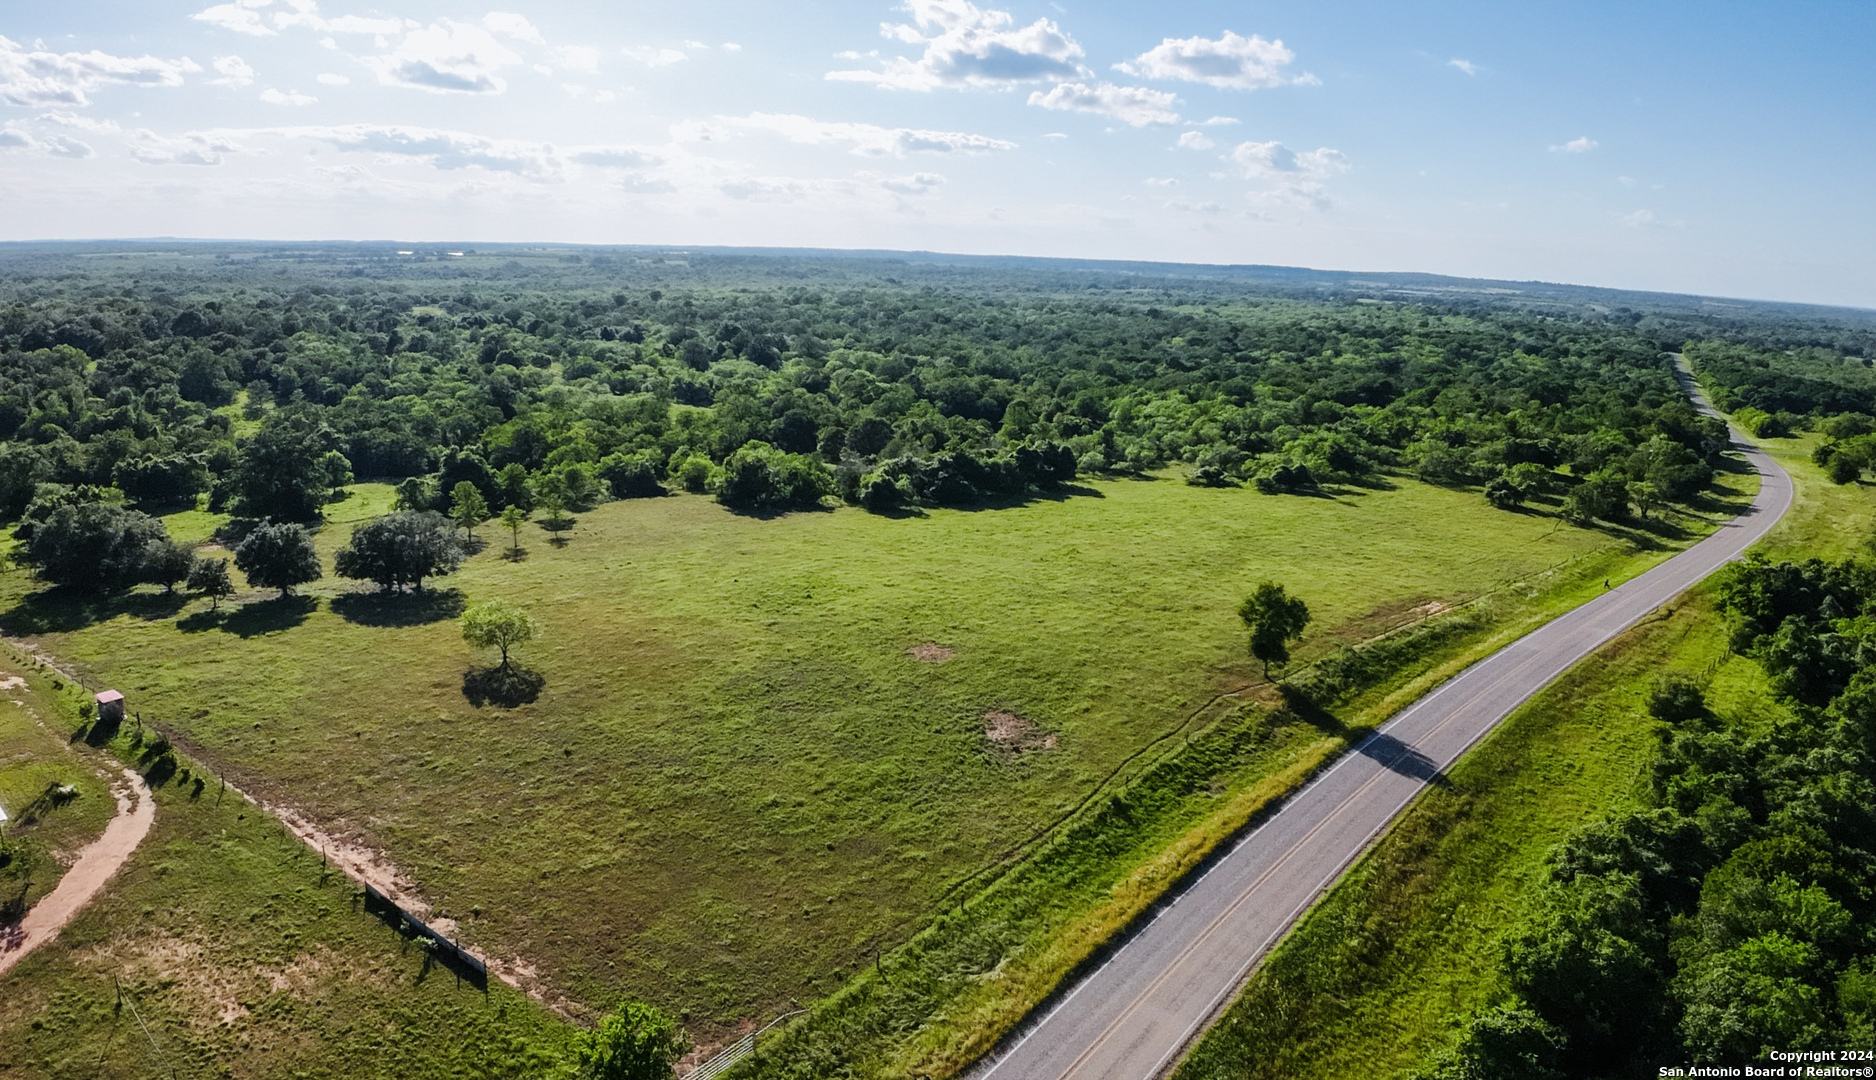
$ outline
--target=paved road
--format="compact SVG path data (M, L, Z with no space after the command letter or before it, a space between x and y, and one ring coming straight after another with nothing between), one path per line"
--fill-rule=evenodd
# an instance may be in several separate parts
M1790 477L1761 450L1735 442L1762 477L1762 488L1749 509L1705 540L1657 567L1536 630L1462 672L1383 725L1254 830L1094 971L973 1073L978 1080L1149 1080L1160 1075L1225 1004L1274 943L1430 781L1534 693L1605 642L1732 560L1768 531L1791 505ZM1683 375L1703 410L1712 412Z

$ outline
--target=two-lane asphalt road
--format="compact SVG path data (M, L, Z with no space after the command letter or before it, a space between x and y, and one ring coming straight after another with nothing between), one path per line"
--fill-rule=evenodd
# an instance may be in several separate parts
M1762 478L1762 487L1748 510L1687 551L1543 626L1462 672L1390 720L1293 797L1138 931L1106 961L972 1072L978 1080L1147 1080L1159 1076L1217 1013L1279 937L1433 779L1535 692L1614 636L1740 555L1776 523L1792 502L1790 478L1767 454L1735 440ZM1712 412L1683 375L1703 411Z

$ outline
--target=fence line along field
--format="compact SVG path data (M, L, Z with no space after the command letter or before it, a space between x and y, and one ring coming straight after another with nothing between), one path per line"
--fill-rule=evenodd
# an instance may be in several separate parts
M499 955L520 955L560 991L602 1003L626 989L678 1009L707 1029L833 987L870 949L907 934L953 882L988 863L1082 798L1115 764L1218 692L1258 680L1234 612L1248 584L1275 577L1309 600L1318 626L1305 650L1364 636L1508 580L1576 560L1600 577L1633 559L1629 543L1543 515L1502 513L1472 494L1413 482L1319 498L1284 498L1143 479L1089 482L1080 497L897 519L848 510L756 519L693 496L610 503L580 516L564 547L530 526L517 562L504 535L421 597L390 605L328 579L284 601L259 592L220 607L142 592L101 607L30 597L6 616L7 628L135 695L140 711L264 799L289 804L384 851L467 936ZM464 672L487 661L463 645L454 616L467 603L503 598L531 612L542 631L517 657L546 678L537 701L513 709L477 708L464 696ZM358 484L319 537L327 563L354 523L388 507L388 488ZM174 521L178 536L213 526L198 513Z

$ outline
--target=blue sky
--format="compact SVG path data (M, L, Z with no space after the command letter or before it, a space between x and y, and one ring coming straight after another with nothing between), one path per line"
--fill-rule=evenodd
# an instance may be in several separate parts
M1876 5L1864 3L1054 3L888 2L468 5L446 0L210 0L118 2L10 0L0 11L0 240L151 236L827 246L1425 271L1876 307L1874 246Z

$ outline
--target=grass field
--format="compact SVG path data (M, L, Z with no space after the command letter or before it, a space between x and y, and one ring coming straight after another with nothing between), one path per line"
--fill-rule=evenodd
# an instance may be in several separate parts
M425 961L423 950L359 908L359 893L266 814L215 786L172 782L156 790L157 815L151 832L118 875L58 938L27 957L5 976L0 1001L0 1075L47 1080L109 1080L163 1076L282 1078L304 1076L533 1078L560 1056L567 1030L545 1010L497 982L486 996ZM0 736L12 747L28 708L53 732L77 729L76 694L56 688L53 676L6 658L0 667L25 676L30 685L10 692L26 704L0 719ZM106 753L42 746L31 768L47 768L79 752L110 765ZM129 729L106 748L118 758L136 761ZM86 791L71 809L104 803Z
M1655 724L1642 707L1648 687L1664 672L1679 671L1705 679L1710 706L1720 715L1780 715L1784 710L1769 694L1757 663L1727 653L1727 629L1704 588L1677 605L1670 617L1632 629L1538 696L1450 772L1451 785L1431 790L1284 941L1177 1074L1179 1080L1262 1077L1407 1076L1432 1049L1448 1044L1466 1013L1504 993L1497 976L1497 942L1521 920L1548 853L1572 832L1635 798L1642 771L1655 754ZM1774 557L1841 557L1863 548L1876 508L1863 485L1831 485L1808 460L1813 437L1768 441L1767 448L1793 476L1797 497L1789 514L1760 547Z
M22 576L5 579L20 601L0 623L129 695L132 705L237 783L383 849L471 941L534 965L553 988L594 1004L625 994L671 1006L702 1034L835 988L879 945L901 941L935 912L947 888L1004 855L1074 805L1132 754L1221 691L1255 681L1233 610L1250 584L1272 577L1309 601L1317 619L1303 658L1563 563L1569 585L1632 574L1666 553L1540 515L1494 512L1477 495L1414 484L1326 499L1272 498L1163 480L1098 482L1077 498L894 520L846 510L756 521L695 497L608 504L584 516L564 548L530 526L523 561L505 559L506 535L485 525L489 548L422 601L385 604L330 579L285 603L248 595L221 611L148 592L102 606L24 593ZM511 710L472 707L461 692L465 670L481 662L460 640L452 617L465 601L513 598L543 621L544 635L521 658L547 677L539 701ZM388 507L389 488L360 484L320 538L328 556L354 522ZM1020 717L1014 742L986 738L987 712ZM176 533L202 539L215 521L197 512L171 519ZM920 662L906 651L928 642L952 651L943 663Z
M77 852L101 833L115 811L115 802L100 770L115 772L115 766L103 757L69 745L70 725L62 724L62 717L42 715L27 668L0 660L0 805L10 818L0 831L16 845L23 860L0 869L0 906L23 911L53 889Z

